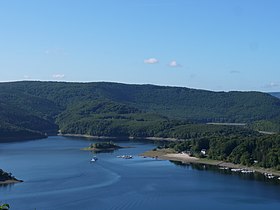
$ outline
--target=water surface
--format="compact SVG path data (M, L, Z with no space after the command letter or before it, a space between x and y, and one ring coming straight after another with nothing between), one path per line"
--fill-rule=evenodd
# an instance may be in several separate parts
M0 145L0 166L5 170L11 172L18 178L25 181L21 183L0 187L0 201L9 203L13 210L23 210L27 209L46 210L92 209L103 210L138 210L149 209L153 210L188 209L194 210L207 209L226 210L237 209L241 210L280 209L280 185L270 182L261 181L249 176L231 175L201 166L183 166L171 162L139 157L136 155L155 147L151 142L136 142L122 141L117 143L122 146L131 146L132 148L121 149L112 153L97 153L98 161L94 163L89 163L93 155L90 151L83 151L79 148L87 147L92 141L80 138L51 137L47 139L17 143L5 143ZM134 155L133 159L126 160L115 157L122 154Z

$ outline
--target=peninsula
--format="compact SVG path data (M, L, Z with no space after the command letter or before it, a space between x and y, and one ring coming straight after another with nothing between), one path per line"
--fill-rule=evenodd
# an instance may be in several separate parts
M14 183L23 182L22 180L19 180L14 177L11 173L6 172L1 169L0 170L0 185L5 184L10 184Z
M275 176L280 177L280 171L272 168L265 168L251 165L251 166L240 164L235 164L230 162L205 158L198 158L184 152L179 153L175 151L172 149L155 149L153 150L144 152L138 156L147 157L161 159L161 160L178 161L184 164L194 163L195 164L199 164L210 165L220 167L223 169L227 168L236 169L241 169L253 171L263 174L271 174Z

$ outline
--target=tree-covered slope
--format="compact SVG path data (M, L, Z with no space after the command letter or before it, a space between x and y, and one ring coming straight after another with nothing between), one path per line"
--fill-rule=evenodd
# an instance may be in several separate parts
M13 125L8 123L0 122L0 142L6 142L13 141L18 140L16 141L23 140L38 139L47 137L42 133L37 131L35 131Z
M132 107L123 104L110 101L97 101L99 102L78 103L71 106L59 115L56 122L60 125L61 132L65 134L69 133L90 135L95 136L129 137L158 137L165 138L188 139L196 138L206 136L226 136L234 134L243 135L253 135L257 137L258 133L252 130L242 126L229 126L217 125L197 124L189 123L185 121L177 120L170 120L169 118L156 114L146 113Z
M0 122L5 123L12 125L17 128L22 130L26 129L30 131L41 132L42 134L46 133L51 133L57 131L58 127L54 122L56 115L60 112L59 108L54 103L47 100L43 98L33 96L26 94L21 91L17 91L0 89Z
M268 94L259 92L216 92L177 87L169 87L149 85L131 85L115 83L107 83L103 82L97 83L75 83L41 82L17 82L13 83L0 83L0 89L4 88L8 91L16 90L34 96L46 99L52 102L57 106L65 108L70 104L83 101L105 99L129 105L143 111L161 114L171 118L184 119L203 122L250 122L259 120L279 118L280 114L280 100Z
M137 109L120 103L105 100L105 101L98 100L100 101L83 102L71 105L57 117L57 124L60 125L60 129L62 133L70 133L83 134L97 136L129 137L130 136L138 137L155 136L159 136L159 132L165 129L162 126L170 124L172 122L166 117L164 117L157 114L144 113Z
M25 81L23 82L14 82L0 83L0 122L18 129L41 133L55 131L59 129L65 132L76 133L85 133L95 135L126 135L147 136L156 135L160 136L171 135L172 132L165 132L169 128L183 125L187 122L201 123L212 122L233 122L252 123L254 127L262 130L263 126L267 129L279 130L280 114L280 100L268 94L257 92L216 92L176 87L169 87L149 85L133 85L114 83L99 82L95 83L75 83L53 82Z

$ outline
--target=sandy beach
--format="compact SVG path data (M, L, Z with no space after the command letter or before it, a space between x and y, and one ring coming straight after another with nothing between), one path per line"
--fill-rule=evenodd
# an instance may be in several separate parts
M0 181L0 185L3 185L17 183L22 182L24 181L18 180L8 180L4 181Z
M203 159L195 157L192 157L187 154L183 153L176 153L172 150L168 149L161 149L159 150L153 151L148 151L142 154L140 154L140 156L156 158L160 159L165 160L179 161L183 163L195 163L199 164L212 165L221 167L225 167L237 169L243 169L255 171L263 174L267 173L271 174L275 176L279 176L280 178L280 171L277 171L273 169L269 169L258 167L250 167L239 164L235 164L233 163L216 160L212 160L204 158Z
M199 161L199 158L193 157L189 156L191 155L180 153L182 154L177 153L173 153L171 154L167 154L162 156L162 158L167 158L169 160L179 160L183 162L192 162Z

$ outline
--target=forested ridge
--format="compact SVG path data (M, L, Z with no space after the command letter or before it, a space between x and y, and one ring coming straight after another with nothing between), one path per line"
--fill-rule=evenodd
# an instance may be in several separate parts
M95 135L124 136L141 136L186 137L190 134L183 134L184 126L190 127L191 124L214 122L246 123L255 129L271 131L279 131L280 107L280 100L268 94L257 92L215 92L177 87L169 87L150 85L133 85L101 82L91 83L40 82L36 81L25 81L21 82L14 82L0 83L0 102L1 132L1 138L8 138L8 132L15 136L17 132L19 138L26 136L21 133L24 129L30 137L33 132L35 135L55 132L59 129L65 133L77 133Z

